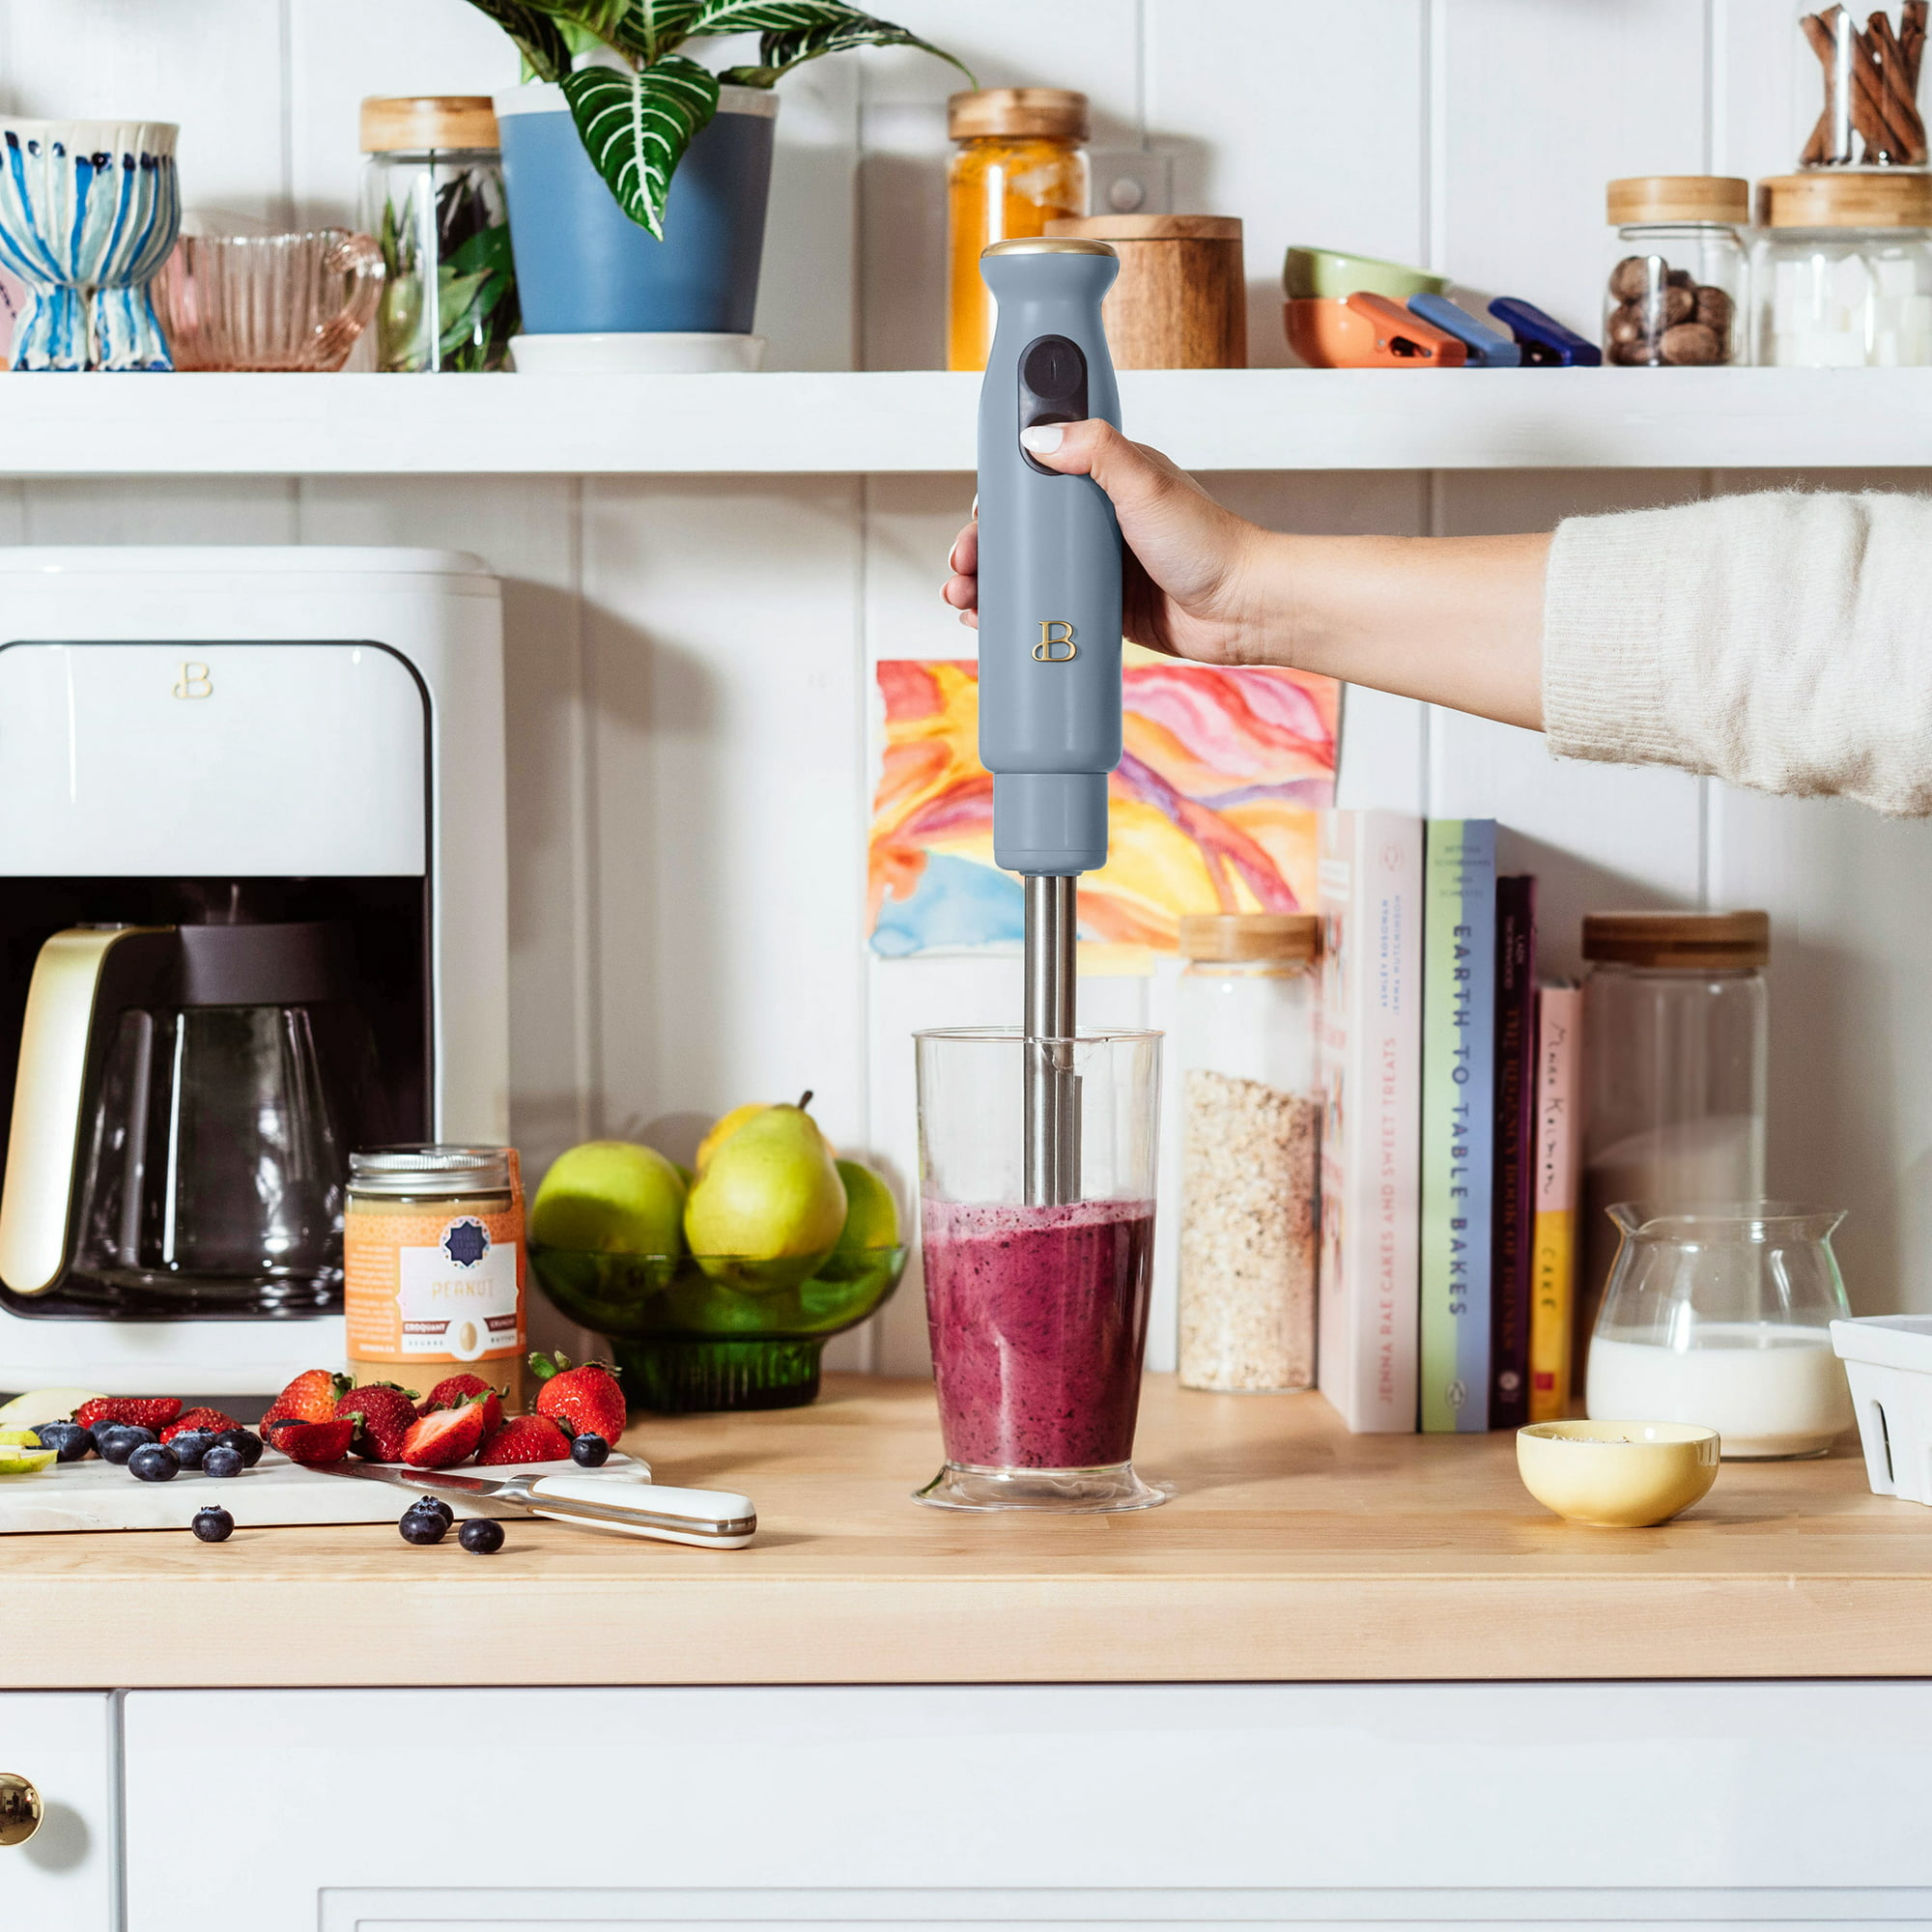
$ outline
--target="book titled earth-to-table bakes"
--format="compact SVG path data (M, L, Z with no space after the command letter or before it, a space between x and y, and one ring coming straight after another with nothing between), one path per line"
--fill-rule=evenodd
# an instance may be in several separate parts
M1491 1391L1496 949L1495 821L1489 819L1436 819L1426 826L1424 878L1424 967L1421 1163L1420 1415L1426 1433L1479 1432L1488 1429Z

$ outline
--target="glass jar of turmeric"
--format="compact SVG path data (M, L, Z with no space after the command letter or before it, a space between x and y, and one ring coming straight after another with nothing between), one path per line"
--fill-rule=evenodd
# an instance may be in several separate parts
M1088 162L1082 148L1089 136L1089 101L1083 93L1062 89L1004 88L957 93L949 99L949 135L959 146L949 168L949 369L983 370L994 330L994 303L980 275L980 254L992 242L1042 235L1050 219L1085 216L1088 211Z

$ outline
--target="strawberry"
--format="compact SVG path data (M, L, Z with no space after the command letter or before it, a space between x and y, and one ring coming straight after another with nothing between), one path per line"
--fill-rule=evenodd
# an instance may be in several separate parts
M476 1460L482 1465L570 1460L570 1441L556 1423L542 1415L526 1415L514 1418L486 1441Z
M286 1417L272 1427L271 1445L298 1463L318 1464L338 1463L348 1455L356 1425L351 1418L343 1417L314 1423Z
M412 1423L404 1439L402 1461L412 1466L430 1468L449 1467L466 1460L476 1451L485 1434L485 1408L483 1397L471 1397L453 1407L438 1409Z
M355 1386L340 1398L335 1414L356 1422L355 1452L370 1461L400 1462L406 1434L417 1418L412 1393L393 1384L378 1383Z
M191 1431L206 1431L215 1433L242 1427L237 1419L220 1410L206 1406L198 1406L185 1412L176 1421L159 1431L159 1441L168 1443L178 1435Z
M283 1390L265 1415L261 1428L265 1435L271 1426L286 1419L324 1424L335 1418L337 1401L350 1385L346 1376L315 1368L298 1376Z
M500 1395L494 1386L473 1374L465 1373L442 1379L419 1406L417 1413L425 1417L440 1409L451 1408L471 1398L481 1396L484 1400L484 1435L486 1438L503 1428L504 1418Z
M536 1412L554 1421L570 1435L592 1432L615 1445L626 1426L626 1404L613 1368L596 1362L574 1366L559 1352L554 1359L535 1353L529 1357L530 1367L542 1384L536 1400Z
M156 1397L137 1398L97 1397L79 1406L71 1419L81 1426L89 1428L112 1422L159 1431L180 1416L183 1407L180 1399Z

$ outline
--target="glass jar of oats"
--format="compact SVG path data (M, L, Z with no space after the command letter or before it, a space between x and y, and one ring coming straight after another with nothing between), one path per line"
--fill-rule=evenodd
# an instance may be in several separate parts
M1233 1393L1310 1388L1315 1380L1315 1321L1319 1245L1318 1158L1321 1110L1316 1032L1320 923L1311 913L1188 916L1181 921L1182 974L1176 1032L1183 1113L1182 1195L1179 1276L1179 1378L1189 1387Z

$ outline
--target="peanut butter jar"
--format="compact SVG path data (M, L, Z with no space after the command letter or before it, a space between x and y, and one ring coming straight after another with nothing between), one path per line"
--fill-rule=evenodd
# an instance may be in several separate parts
M526 1333L526 1273L524 1206L516 1151L505 1148L423 1145L381 1148L352 1152L344 1237L347 1370L356 1382L389 1381L425 1393L444 1378L468 1370L496 1386L513 1409L520 1406Z

